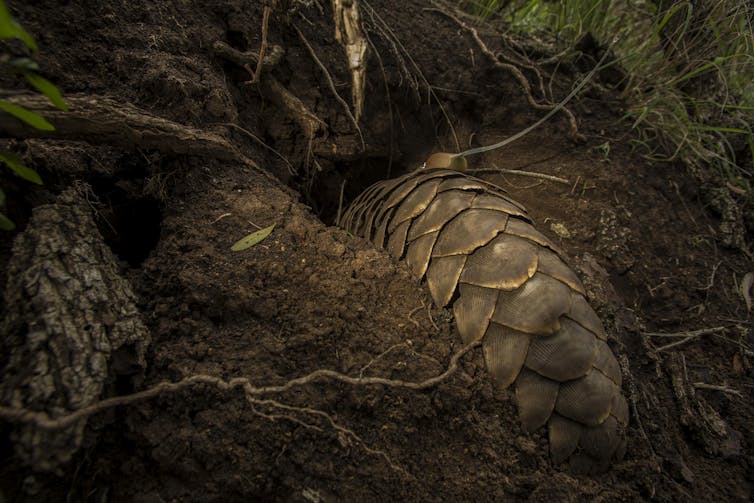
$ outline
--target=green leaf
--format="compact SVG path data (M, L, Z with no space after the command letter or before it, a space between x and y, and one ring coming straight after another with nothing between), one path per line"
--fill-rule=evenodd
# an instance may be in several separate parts
M12 59L9 63L13 68L20 72L27 71L39 71L39 66L34 60L24 57Z
M47 121L44 117L34 112L28 110L20 106L9 103L4 101L0 101L0 109L5 111L39 130L48 131L53 131L55 130L54 126Z
M4 191L3 192L1 188L0 191L0 207L4 206L6 197Z
M0 230L9 231L15 229L15 224L2 213L0 211Z
M44 78L33 72L24 72L24 74L29 83L46 96L58 108L63 111L68 111L68 107L56 86Z
M34 170L25 166L21 158L7 151L2 151L0 154L0 160L6 163L10 169L22 178L38 185L42 185L43 183L38 173Z
M251 247L257 244L266 238L271 233L275 226L275 224L257 231L246 236L235 243L231 248L231 250L236 251L241 251Z
M0 39L20 39L30 50L37 50L37 46L32 36L12 18L3 0L0 0Z

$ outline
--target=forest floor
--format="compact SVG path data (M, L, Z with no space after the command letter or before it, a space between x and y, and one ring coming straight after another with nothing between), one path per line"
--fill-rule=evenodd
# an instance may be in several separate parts
M467 29L421 1L361 0L361 18L370 41L363 112L357 133L304 42L305 37L345 101L351 103L351 80L344 51L335 39L331 4L291 2L298 10L271 14L266 41L285 50L280 60L265 69L267 82L255 84L249 71L216 51L219 41L240 52L258 53L263 38L261 2L135 1L9 2L13 13L42 47L37 62L69 99L103 98L223 138L260 167L214 156L170 153L159 145L128 145L91 136L6 141L44 178L45 186L34 188L3 172L0 180L9 200L8 213L23 231L33 207L50 203L73 183L88 182L99 229L135 292L139 311L151 335L144 372L115 378L108 394L124 394L198 374L224 378L247 377L255 387L280 385L319 369L417 382L441 374L461 345L448 312L432 306L428 291L412 278L406 266L333 225L343 182L345 204L371 183L415 168L432 152L493 143L530 125L546 112L531 107L512 71L493 63ZM26 466L12 449L13 422L0 421L0 501L273 501L508 501L751 500L754 481L754 416L751 319L740 291L741 278L753 268L746 253L720 244L720 216L711 210L700 186L680 163L652 163L633 151L619 92L600 74L570 106L587 141L574 142L563 114L508 147L469 159L472 168L517 169L560 177L568 183L514 174L481 173L526 206L540 230L561 245L570 257L609 333L609 343L620 359L631 410L627 456L604 474L581 477L549 462L546 431L528 435L520 429L512 396L494 393L478 349L460 358L458 371L424 391L323 379L247 399L241 391L199 385L91 415L79 451L53 473ZM557 102L602 54L541 69ZM542 101L535 71L527 67L510 37L482 28L479 35L499 58L508 58L533 83L534 100ZM275 84L300 100L317 119L311 139L275 95ZM243 252L230 251L237 239L274 223L272 235ZM12 251L6 236L0 250L3 277ZM662 347L685 338L649 335L694 332L682 345ZM278 153L268 148L228 122L242 127Z

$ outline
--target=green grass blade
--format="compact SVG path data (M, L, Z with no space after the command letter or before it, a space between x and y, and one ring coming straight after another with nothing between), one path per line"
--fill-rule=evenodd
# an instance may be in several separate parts
M249 248L257 244L266 238L271 233L275 226L275 224L272 225L248 235L236 242L231 248L231 250L236 251L241 251Z
M751 131L735 128L730 127L708 126L693 126L692 129L697 131L720 132L742 134L751 135L752 133Z
M30 111L22 107L4 101L0 101L0 110L4 110L19 119L37 129L45 131L54 131L55 129L53 125L48 122L45 118L40 115Z
M35 184L42 185L43 183L38 173L34 170L25 166L21 158L7 151L2 151L0 154L0 161L5 162L8 167L20 177Z
M15 58L8 63L15 69L20 72L29 71L39 71L39 65L33 60L29 58L24 57L20 58Z
M5 4L4 0L0 0L0 39L20 39L30 50L37 50L37 46L32 36L12 18Z
M0 230L7 231L11 231L15 229L15 224L2 213L0 211Z
M707 63L699 67L688 73L673 81L674 84L679 84L696 76L709 70L714 67L716 67L724 62L736 57L744 57L748 55L738 53L722 57L718 57L714 60Z
M68 111L68 107L56 86L44 78L33 72L23 72L28 82L39 91L45 95L56 107L63 111Z

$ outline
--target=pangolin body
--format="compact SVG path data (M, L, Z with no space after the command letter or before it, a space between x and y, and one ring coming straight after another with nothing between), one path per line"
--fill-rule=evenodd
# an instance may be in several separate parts
M398 178L377 183L364 191L350 206L340 220L341 226L385 249L399 260L405 260L417 277L425 279L435 304L442 307L452 304L457 327L465 344L481 338L486 366L496 386L503 390L513 385L523 428L530 433L547 424L551 458L555 464L568 460L575 471L594 472L605 470L611 462L622 458L626 449L625 432L629 411L621 390L621 372L601 322L587 302L581 281L563 259L563 253L548 238L535 229L523 206L508 197L501 188L456 171L444 169L421 169Z

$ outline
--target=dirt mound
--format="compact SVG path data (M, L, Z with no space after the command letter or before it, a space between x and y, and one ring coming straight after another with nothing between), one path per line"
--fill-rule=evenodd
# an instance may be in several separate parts
M134 292L136 305L151 336L144 371L125 356L111 360L102 398L131 396L164 381L185 383L177 389L91 414L74 458L48 473L29 466L12 444L19 422L3 412L1 498L10 501L209 501L248 498L277 501L506 500L692 500L709 495L728 500L751 499L753 425L750 317L740 295L740 280L752 265L742 253L723 248L716 239L717 217L708 212L682 166L652 164L631 153L617 95L596 85L571 106L587 142L574 144L568 119L563 114L508 148L471 159L472 167L516 169L530 172L482 174L526 205L538 227L572 256L621 364L631 409L627 458L602 475L577 476L549 462L546 431L523 434L511 396L494 393L478 349L463 355L450 312L433 307L427 290L384 252L330 225L339 209L372 182L412 168L430 152L492 143L536 121L543 114L527 101L516 75L493 62L466 28L421 2L359 1L369 48L364 107L357 130L331 89L351 104L352 79L343 47L335 39L331 4L296 2L273 11L264 30L264 4L243 2L103 2L11 3L15 15L43 48L38 63L67 96L130 113L85 133L73 125L69 136L4 141L41 173L46 186L33 189L2 173L10 214L23 231L32 207L49 207L67 187L85 182L80 194ZM243 236L274 223L272 234L253 248L234 253L230 247ZM479 35L501 58L514 57L509 39L486 30ZM563 96L578 74L578 64L568 64L553 79ZM253 82L263 37L268 45L259 81ZM81 123L94 120L84 105L68 115ZM416 386L451 369L435 386ZM535 83L537 73L508 60ZM359 384L342 376L384 379ZM7 265L12 253L6 242L0 258ZM7 354L0 358L9 383ZM2 335L4 342L29 330ZM532 171L567 181L531 176Z

